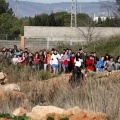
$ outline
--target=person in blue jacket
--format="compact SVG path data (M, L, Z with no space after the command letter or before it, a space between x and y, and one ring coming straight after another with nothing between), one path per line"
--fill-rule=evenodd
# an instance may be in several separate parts
M103 72L104 70L104 56L102 56L100 60L97 62L96 66L96 70L99 72Z

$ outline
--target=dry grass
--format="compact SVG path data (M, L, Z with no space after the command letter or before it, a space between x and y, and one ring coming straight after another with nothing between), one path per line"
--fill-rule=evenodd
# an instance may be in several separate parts
M104 75L93 73L89 73L88 76L86 85L77 87L75 88L71 88L68 82L69 76L70 75L60 75L59 77L55 77L44 81L38 76L47 76L48 74L48 78L52 76L51 75L50 73L39 72L41 71L35 72L32 71L28 68L20 68L16 66L8 65L9 66L4 65L0 68L8 75L9 82L12 83L16 83L20 85L21 87L22 92L26 94L30 102L28 110L29 108L30 110L33 106L38 105L53 105L62 108L66 109L72 107L78 106L82 109L93 110L91 111L99 112L103 112L107 114L109 119L110 120L120 120L120 72L117 72L109 75L105 73ZM1 105L3 104L1 101L0 105L4 111L11 112L11 107L14 103L14 100L10 101L4 101L4 106ZM15 106L15 108L17 107L19 106ZM15 101L18 102L19 104L19 101Z

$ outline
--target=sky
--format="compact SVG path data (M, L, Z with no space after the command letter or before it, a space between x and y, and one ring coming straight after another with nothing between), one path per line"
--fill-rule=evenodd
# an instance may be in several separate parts
M72 0L18 0L21 1L27 1L34 2L47 3L52 3L65 2L72 2ZM98 2L100 0L76 0L79 2Z

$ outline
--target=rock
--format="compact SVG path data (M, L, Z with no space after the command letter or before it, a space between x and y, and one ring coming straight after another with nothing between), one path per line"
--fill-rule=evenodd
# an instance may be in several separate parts
M28 116L33 120L45 120L49 117L55 118L53 119L56 120L60 120L62 118L69 118L69 120L107 120L107 115L103 113L96 113L91 111L83 110L78 107L71 108L67 110L66 110L52 106L37 106L33 108L32 111L33 112L27 113L27 117Z
M13 111L12 115L17 116L21 116L27 113L27 110L21 107L19 108L14 111Z
M7 83L8 81L7 77L6 79L6 74L5 74L2 72L0 72L0 84L3 85Z
M77 112L73 115L70 115L72 116L68 119L71 120L84 120L87 116L87 114L83 111L79 112Z
M8 81L8 79L6 78L0 81L1 86L2 85L5 85Z
M103 113L96 113L91 111L79 110L77 111L76 112L76 113L70 116L69 120L107 120L107 115Z
M0 72L0 80L6 79L5 78L6 76L7 75L2 72Z
M34 120L40 120L44 118L49 114L55 113L58 114L63 114L65 110L63 109L52 106L37 106L32 109L32 113L26 114ZM46 120L46 119L45 118L45 120Z
M5 85L0 85L0 90L9 91L20 91L20 86L16 84L7 84Z

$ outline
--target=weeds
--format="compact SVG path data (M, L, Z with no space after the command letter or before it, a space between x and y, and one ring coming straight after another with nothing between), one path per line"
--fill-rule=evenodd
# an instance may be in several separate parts
M67 109L73 107L78 106L82 109L86 109L91 110L97 112L103 112L107 114L109 119L110 120L120 120L120 76L119 72L113 75L111 75L103 77L99 76L99 77L94 73L92 73L88 74L87 84L83 86L79 86L75 88L71 88L67 81L68 78L64 76L58 77L57 75L56 80L50 79L52 80L47 81L47 79L55 77L51 73L42 71L32 71L29 67L15 66L10 63L7 58L3 61L0 60L0 71L2 71L7 74L8 79L10 84L11 83L16 83L20 85L22 92L26 94L28 99L29 99L30 103L28 106L30 110L36 105L53 105L62 108ZM103 41L99 41L97 45L96 52L97 52L99 56L104 54L107 52L112 55L115 56L119 54L120 39L120 38L115 37L117 38L112 38L111 41L107 41L103 43ZM16 99L12 100L10 96L9 101L2 100L2 97L0 105L1 111L12 112L13 108L15 109L14 103L20 103L20 99ZM84 46L86 51L92 51L92 45L86 45L88 46ZM72 46L74 47L73 52L74 50L78 51L78 47ZM115 42L113 45L113 41Z
M25 115L27 114L25 114L22 116L13 116L9 114L5 113L0 113L0 118L4 118L12 120L30 120L30 118Z

